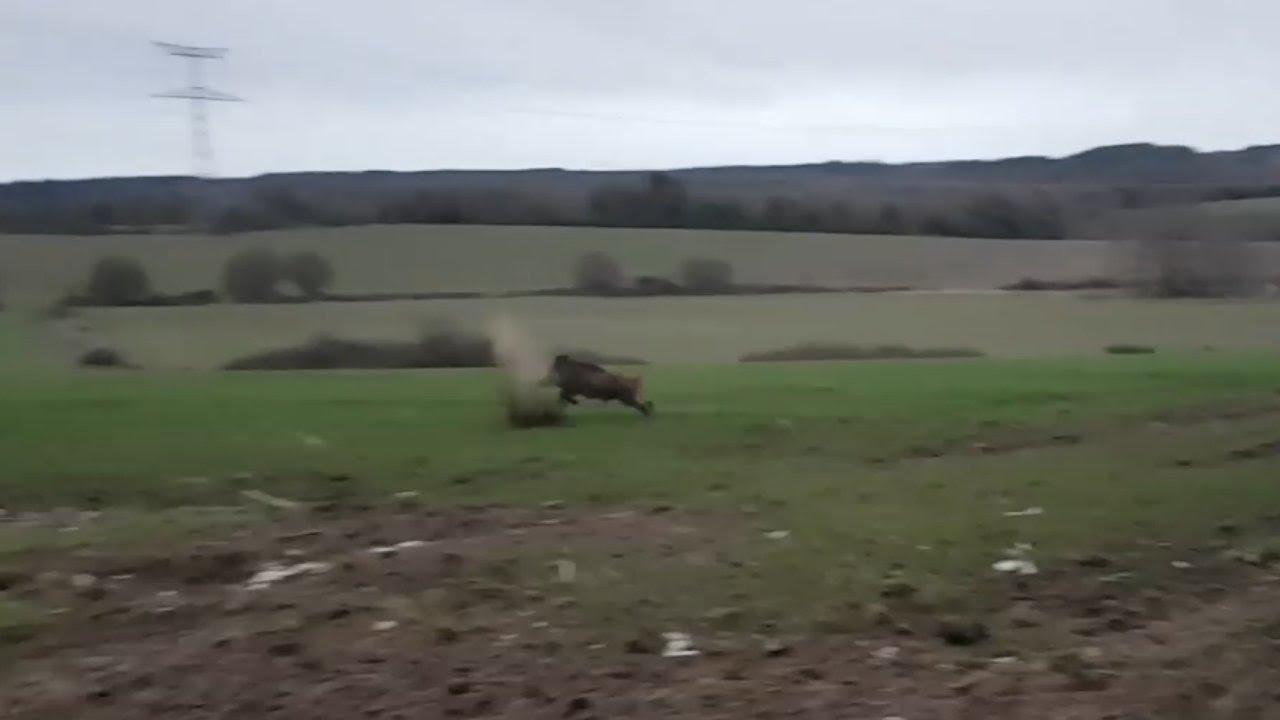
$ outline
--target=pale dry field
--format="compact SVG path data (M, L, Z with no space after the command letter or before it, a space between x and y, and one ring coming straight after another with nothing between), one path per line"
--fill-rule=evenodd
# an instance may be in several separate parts
M989 294L905 293L630 299L537 298L294 305L91 310L60 328L56 340L45 333L43 347L64 358L95 343L120 348L143 366L162 368L207 368L261 349L301 342L322 333L361 339L410 339L431 321L446 320L465 328L480 329L499 313L515 317L545 343L628 355L665 363L733 363L742 353L809 341L975 347L994 355L1010 357L1096 355L1110 343L1150 344L1164 350L1280 350L1280 302L1161 302L1120 299L1089 299L1063 294Z
M1169 349L1280 349L1280 302L1151 302L1117 299L1089 299L1063 294L1002 294L981 291L1026 276L1067 279L1108 272L1119 255L1114 244L1089 241L1004 241L968 239L614 229L451 226L383 226L285 231L223 237L163 236L48 237L0 235L0 293L21 312L40 308L83 278L95 258L117 252L145 262L158 289L169 292L215 287L223 260L235 250L260 243L283 250L316 249L335 263L340 291L500 291L565 285L574 259L585 250L602 250L618 258L630 274L673 274L685 257L708 256L732 260L740 280L748 282L895 285L980 292L625 299L537 298L368 303L88 310L70 321L26 332L23 344L44 360L66 361L94 344L118 347L144 366L160 368L209 368L246 353L304 341L322 333L354 338L409 339L428 322L444 320L475 330L501 311L515 316L547 343L642 357L655 362L716 363L734 361L743 353L808 341L972 347L1000 356L1044 356L1098 352L1109 343L1147 344ZM1280 262L1280 245L1264 246L1270 263Z
M338 291L494 291L568 285L571 265L582 252L596 250L613 254L630 274L674 275L683 259L704 255L732 261L739 279L746 282L901 285L931 288L989 288L1029 276L1067 279L1105 272L1116 252L1108 243L1088 241L1010 241L948 238L626 229L458 226L373 226L352 228L295 230L217 237L155 235L82 237L0 235L0 280L6 298L47 301L83 280L94 259L109 254L126 254L145 263L158 290L173 292L215 287L225 258L237 249L260 244L284 250L315 249L335 264Z

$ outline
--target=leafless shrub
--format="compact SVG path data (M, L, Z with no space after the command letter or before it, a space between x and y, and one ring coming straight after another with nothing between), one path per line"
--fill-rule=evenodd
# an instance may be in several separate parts
M322 255L314 251L302 251L285 258L283 262L283 273L287 279L295 285L304 298L312 300L320 299L327 294L335 279L335 272L331 263Z
M276 253L268 248L255 247L243 250L230 257L224 267L222 277L222 288L227 297L236 303L253 303L272 302L280 299L279 285L285 274L284 263Z
M152 293L151 285L147 272L137 260L122 256L110 256L99 259L91 269L86 289L86 299L89 304L104 306L116 306L137 304L146 301Z
M574 287L582 291L603 294L615 294L623 288L626 279L621 267L613 257L603 252L588 252L579 257L574 267L573 274Z
M1259 265L1262 259L1250 237L1233 233L1216 224L1202 210L1185 209L1166 209L1143 214L1118 227L1126 276L1139 295L1156 298L1221 298L1253 296L1264 288L1265 269Z

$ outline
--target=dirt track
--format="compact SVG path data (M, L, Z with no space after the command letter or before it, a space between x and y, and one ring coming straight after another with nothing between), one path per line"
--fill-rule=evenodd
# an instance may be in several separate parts
M1072 622L1078 643L1054 652L1000 658L1000 637L958 648L939 640L931 620L918 618L872 633L769 637L760 630L695 634L696 657L662 657L663 641L654 631L609 632L580 619L573 600L552 581L528 582L558 553L578 551L670 554L714 546L726 535L716 519L661 512L479 509L444 511L386 507L299 517L188 547L118 555L86 552L31 555L6 573L11 595L65 611L34 638L1 646L0 716L7 718L226 718L491 717L532 718L696 717L933 718L1256 718L1280 715L1280 584L1262 568L1200 596L1121 597L1098 592L1096 578L1113 570L1084 559L1077 575L1045 579L1045 585L1011 592L1010 603L1047 613L1044 620L1019 614L1017 622ZM250 589L249 580L268 562L305 566L294 576Z

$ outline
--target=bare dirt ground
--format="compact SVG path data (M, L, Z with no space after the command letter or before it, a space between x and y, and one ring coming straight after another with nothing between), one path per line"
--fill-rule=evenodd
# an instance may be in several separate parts
M735 533L734 520L667 509L619 510L472 508L426 509L410 498L375 506L305 508L271 523L250 523L217 539L157 544L147 551L35 550L16 556L0 577L11 599L59 611L54 621L31 632L0 634L0 716L7 718L486 718L744 718L1266 718L1280 714L1280 580L1265 563L1219 562L1221 547L1207 547L1188 557L1189 582L1139 591L1125 587L1123 561L1105 556L1081 557L1064 570L1019 579L985 578L1003 606L998 621L976 626L874 605L870 624L856 632L783 633L765 626L727 631L691 628L696 655L669 658L660 628L592 623L570 589L592 570L556 565L555 558L588 551L605 557L713 555ZM1062 630L1063 641L1039 651L1013 649L1001 636L1001 625ZM56 519L59 523L93 523L93 515Z

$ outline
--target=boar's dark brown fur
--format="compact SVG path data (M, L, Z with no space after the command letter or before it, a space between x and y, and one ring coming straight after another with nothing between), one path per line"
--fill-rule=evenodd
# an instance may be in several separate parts
M575 359L565 354L555 356L546 384L553 384L559 388L561 402L576 405L578 396L605 402L616 401L635 409L646 416L650 416L654 410L653 402L640 400L643 381L640 376L631 377L613 373L596 364Z

